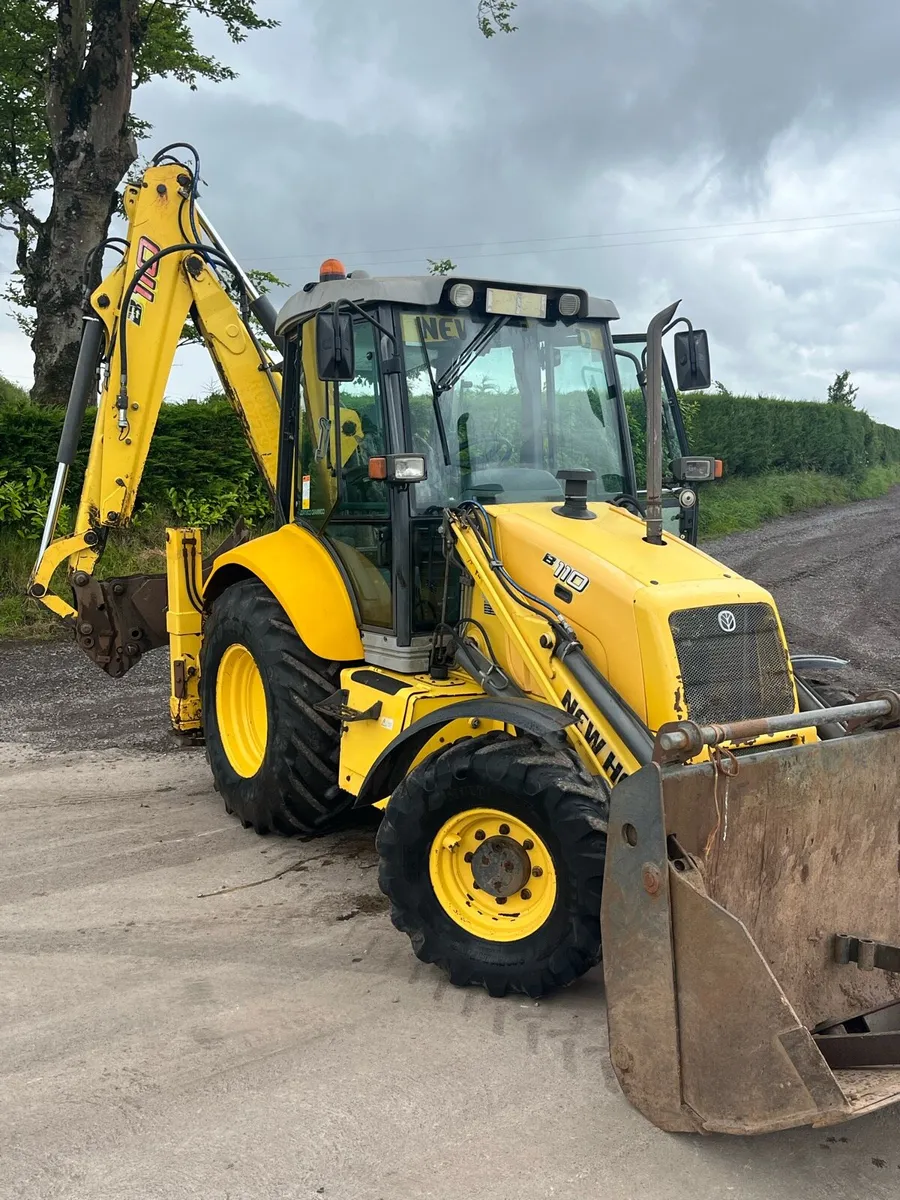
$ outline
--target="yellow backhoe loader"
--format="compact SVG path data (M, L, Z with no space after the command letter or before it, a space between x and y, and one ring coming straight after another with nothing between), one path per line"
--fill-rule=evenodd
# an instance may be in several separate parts
M62 616L93 660L117 677L154 646L170 646L173 725L201 733L225 807L261 833L324 830L354 805L385 806L377 839L381 885L417 956L442 968L454 983L538 996L583 974L603 956L612 1062L626 1097L663 1130L749 1132L842 1121L900 1099L900 697L889 691L833 709L796 676L772 596L695 548L696 484L716 475L716 462L683 452L661 339L672 328L680 388L710 384L707 337L666 307L641 339L612 337L615 306L580 289L451 276L372 278L331 261L277 313L255 291L196 202L196 172L167 147L125 196L130 228L122 261L93 294L59 454L59 469L30 593ZM182 323L191 314L239 413L273 496L276 530L203 558L199 530L168 530L166 576L98 580L94 571L108 533L128 523ZM74 534L53 536L80 423L100 377L101 398ZM639 494L626 403L626 371L646 395L646 484ZM51 591L54 570L67 561L72 603ZM252 330L257 315L283 358L273 362Z

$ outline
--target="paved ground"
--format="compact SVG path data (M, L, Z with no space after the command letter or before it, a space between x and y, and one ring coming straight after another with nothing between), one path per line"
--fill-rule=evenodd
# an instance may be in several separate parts
M175 750L165 730L165 662L153 656L117 685L65 646L0 647L0 792L5 834L0 851L0 1197L142 1200L198 1196L206 1200L328 1200L538 1200L543 1198L803 1200L900 1197L900 1113L883 1113L828 1133L800 1130L761 1139L671 1137L660 1133L627 1107L608 1065L602 981L599 971L540 1004L450 989L435 970L418 964L389 921L376 882L372 827L362 826L310 843L258 839L225 816L198 751ZM900 644L894 632L900 532L894 532L897 496L727 539L716 550L727 562L773 585L797 648L845 653L854 659L854 682L900 682Z

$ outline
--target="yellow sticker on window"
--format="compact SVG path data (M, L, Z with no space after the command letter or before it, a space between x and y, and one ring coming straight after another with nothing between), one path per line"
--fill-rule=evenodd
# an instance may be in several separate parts
M601 326L587 326L579 325L577 329L579 345L583 347L598 350L603 350L603 330Z
M420 329L426 343L454 341L463 341L466 336L466 322L464 318L458 317L439 316L432 314L424 314L403 313L402 318L403 341L408 344L420 343Z

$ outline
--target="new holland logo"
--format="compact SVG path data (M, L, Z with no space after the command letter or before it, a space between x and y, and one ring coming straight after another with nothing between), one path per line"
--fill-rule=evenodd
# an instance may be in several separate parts
M731 610L725 609L719 612L717 618L718 623L723 632L728 633L733 633L736 629L736 619L734 614Z

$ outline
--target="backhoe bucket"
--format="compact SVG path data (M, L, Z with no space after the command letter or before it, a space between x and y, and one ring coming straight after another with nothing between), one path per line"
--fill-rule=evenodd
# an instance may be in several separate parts
M841 1122L900 1099L900 729L752 753L691 766L650 764L612 790L602 921L610 1048L618 1081L631 1103L663 1130L752 1134L806 1124L818 1126Z

